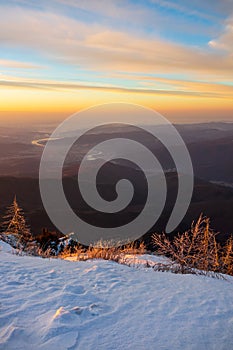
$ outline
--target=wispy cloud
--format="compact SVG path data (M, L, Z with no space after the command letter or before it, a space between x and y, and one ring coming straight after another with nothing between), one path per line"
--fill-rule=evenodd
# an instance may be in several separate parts
M0 69L1 67L8 68L25 69L40 69L44 67L37 65L36 65L32 63L26 62L17 61L13 60L6 60L0 59Z
M212 81L201 81L176 79L160 77L138 74L134 74L114 73L112 76L116 78L119 78L131 80L138 82L140 82L145 85L150 84L150 86L157 86L161 85L165 88L172 88L178 90L184 90L204 92L212 92L214 91L219 93L219 95L226 93L232 95L233 93L233 86L226 83L221 83L217 82L217 79L212 78Z
M225 27L223 31L219 36L219 37L215 39L210 41L209 44L211 47L222 50L225 50L231 54L231 58L233 61L233 16L229 18L228 18L225 23Z
M90 84L76 84L68 82L63 83L56 81L47 81L19 80L21 79L14 80L10 80L2 79L0 82L0 87L19 88L60 91L81 90L96 90L108 92L141 94L158 95L188 96L216 98L217 97L233 98L233 87L227 86L223 86L223 90L219 90L219 85L215 84L203 84L199 83L185 82L181 83L180 81L165 80L170 86L175 84L176 88L172 89L156 89L155 87L150 89L148 88L127 88L116 86L105 86ZM164 81L164 79L159 79L159 81Z
M2 45L15 46L19 46L33 49L58 62L63 62L88 69L92 70L133 72L140 71L146 73L191 72L198 72L207 73L229 77L233 75L233 61L231 55L225 52L215 52L209 49L207 44L205 49L177 44L157 38L151 38L141 37L125 32L119 31L115 31L107 27L96 24L91 25L63 16L51 13L46 13L29 10L16 9L12 12L12 8L5 8L4 13L0 12L0 41Z
M176 1L166 0L140 0L135 3L129 0L106 0L94 1L56 0L35 2L31 0L9 0L8 5L0 6L0 43L3 55L0 61L0 90L7 107L11 101L13 96L22 109L40 107L42 99L46 100L44 109L52 109L58 105L65 110L67 106L111 99L125 99L134 101L145 101L152 105L156 103L170 106L178 109L180 105L195 109L197 101L204 106L219 106L230 109L233 96L233 51L232 47L233 37L233 18L223 19L226 14L231 15L226 0L220 2L212 0L212 9L209 1L197 0L194 9L191 3L183 0ZM203 26L205 33L200 44L189 41L189 33L197 35L197 23L201 34ZM214 34L210 36L206 35L208 28L207 22L217 22ZM174 28L174 39L163 31L165 26L172 34ZM28 93L31 97L30 106L28 104ZM177 18L182 18L181 24ZM78 95L79 101L75 101Z
M206 19L219 19L219 15L228 15L232 10L232 4L231 0L212 0L210 1L196 0L193 2L185 0L174 1L170 0L150 0L151 3L158 5L162 7L175 10L186 15L199 17Z

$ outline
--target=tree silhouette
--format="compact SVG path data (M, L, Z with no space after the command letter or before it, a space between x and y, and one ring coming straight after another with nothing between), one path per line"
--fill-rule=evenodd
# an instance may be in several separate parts
M14 237L14 241L18 243L20 243L24 245L31 239L31 236L30 229L26 222L23 211L19 206L17 202L16 196L15 196L12 204L7 208L6 214L3 218L6 220L3 223L4 233L9 236Z

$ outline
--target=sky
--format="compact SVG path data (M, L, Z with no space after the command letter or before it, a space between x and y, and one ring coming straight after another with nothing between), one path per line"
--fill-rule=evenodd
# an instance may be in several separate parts
M233 121L233 0L100 0L10 0L6 1L0 0L0 121L58 120L82 109L96 104L112 102L126 102L135 103L155 109L173 122Z

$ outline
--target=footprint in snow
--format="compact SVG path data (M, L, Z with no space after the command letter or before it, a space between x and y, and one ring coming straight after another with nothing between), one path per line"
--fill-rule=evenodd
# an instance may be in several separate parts
M94 303L88 306L84 306L84 307L77 306L71 309L71 312L76 313L74 314L81 316L79 315L85 314L87 316L98 316L103 313L106 313L103 311L106 311L104 307L101 306L101 304L98 304Z

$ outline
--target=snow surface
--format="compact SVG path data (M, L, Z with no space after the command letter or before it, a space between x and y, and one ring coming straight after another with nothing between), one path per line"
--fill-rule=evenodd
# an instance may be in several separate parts
M178 275L166 272L156 272L151 269L129 267L112 262L99 260L80 262L12 255L12 250L7 244L0 242L1 249L0 255L0 350L35 350L39 349L48 350L74 350L78 349L85 350L91 349L104 350L120 349L167 350L186 350L233 349L233 278L229 277L228 281L193 275Z

